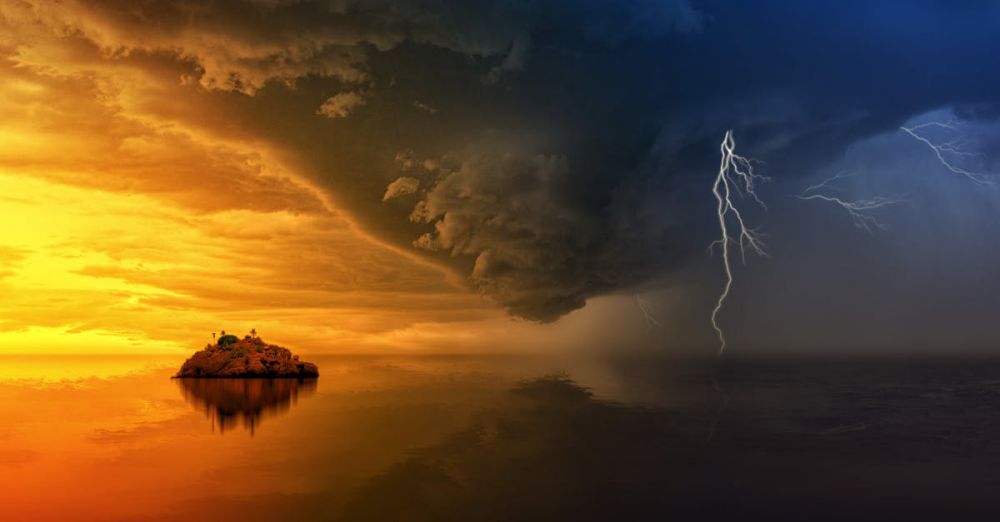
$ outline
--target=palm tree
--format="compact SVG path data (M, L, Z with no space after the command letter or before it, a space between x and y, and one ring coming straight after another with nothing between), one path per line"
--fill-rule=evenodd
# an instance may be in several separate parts
M251 329L250 333L253 338L256 338L257 334L257 333L255 329Z

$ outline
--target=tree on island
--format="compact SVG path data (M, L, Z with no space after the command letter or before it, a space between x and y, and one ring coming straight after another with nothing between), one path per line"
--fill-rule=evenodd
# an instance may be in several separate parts
M240 340L234 335L227 335L225 331L226 330L222 330L219 338L216 344L221 347L228 345L237 343Z

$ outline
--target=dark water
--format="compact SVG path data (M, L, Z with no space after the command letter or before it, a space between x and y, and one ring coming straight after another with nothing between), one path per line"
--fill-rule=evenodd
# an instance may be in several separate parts
M563 362L524 358L396 358L329 358L322 361L319 381L170 381L167 367L65 384L12 380L0 384L0 492L1 520L342 520L346 521L703 520L994 520L1000 512L1000 359L770 360L681 361L661 358Z

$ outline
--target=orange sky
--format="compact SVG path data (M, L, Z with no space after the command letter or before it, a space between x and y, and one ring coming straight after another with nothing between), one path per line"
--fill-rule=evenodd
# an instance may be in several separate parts
M289 342L318 349L328 345L366 351L403 336L422 322L477 321L497 315L486 302L448 284L442 273L363 239L332 211L304 214L285 211L259 212L237 209L198 214L149 194L67 186L4 167L0 173L0 226L4 231L0 248L3 329L0 344L5 352L154 351L192 345L222 327L238 332L253 327Z
M108 59L107 53L48 23L44 9L4 2L0 12L7 22L0 39L0 292L0 353L122 353L189 350L223 327L238 332L255 328L268 339L311 351L370 351L462 340L441 324L507 322L502 313L465 289L444 270L364 238L321 192L268 155L266 144L228 140L143 109L144 104L170 102L169 92L183 83L181 77Z
M373 239L336 205L338 195L322 190L299 174L292 154L232 124L219 100L246 100L267 80L289 81L311 70L246 68L247 59L273 52L265 42L248 47L238 43L165 31L131 32L129 25L83 3L19 2L0 2L0 294L0 353L178 353L198 346L221 328L240 333L255 327L266 339L308 352L362 352L404 350L465 351L520 344L530 335L543 344L576 328L571 325L553 328L511 319L490 301L470 291L460 274ZM329 75L346 78L361 74L343 54L322 66ZM238 88L220 89L218 82L232 69L244 79Z

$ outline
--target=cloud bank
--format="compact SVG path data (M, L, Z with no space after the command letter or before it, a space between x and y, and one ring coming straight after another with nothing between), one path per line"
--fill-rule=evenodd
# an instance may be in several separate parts
M1000 7L985 3L847 1L825 6L793 1L757 2L482 0L461 3L435 0L330 1L228 0L154 3L26 0L5 3L0 11L7 59L13 68L60 72L66 82L98 77L90 88L117 100L108 110L122 110L163 134L177 128L221 141L259 145L290 169L329 193L331 200L370 235L448 266L515 316L552 321L599 295L630 290L701 255L711 238L709 181L713 173L717 143L725 129L735 128L741 149L769 161L769 175L790 183L837 159L851 144L896 127L909 117L941 106L992 108L998 104L1000 73L993 63L1000 46L994 31ZM152 153L133 138L121 152L128 162ZM140 71L123 81L121 71Z

